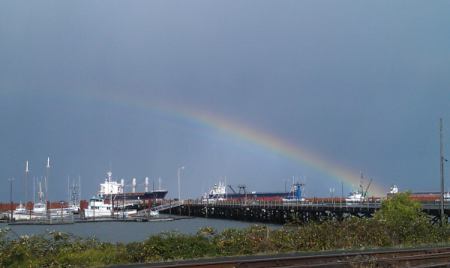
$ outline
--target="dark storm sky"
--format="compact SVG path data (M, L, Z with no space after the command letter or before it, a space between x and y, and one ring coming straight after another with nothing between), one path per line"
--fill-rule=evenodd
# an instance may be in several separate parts
M284 190L285 181L297 176L306 182L307 195L327 195L330 187L340 189L340 181L315 168L229 134L173 114L152 109L151 104L168 103L210 112L270 134L313 152L335 164L373 178L375 183L386 188L395 183L403 190L423 191L439 189L439 117L444 118L445 143L450 144L450 79L450 1L184 1L1 1L0 9L0 200L9 200L8 177L15 177L15 200L23 199L23 171L25 159L30 161L30 178L44 176L46 156L51 156L50 198L65 199L67 177L81 177L83 198L93 196L110 165L115 177L129 180L135 176L141 184L146 175L152 180L160 177L170 196L176 196L177 167L186 166L182 174L183 197L198 197L223 176L231 184L247 184L250 190L265 191ZM135 107L128 101L120 101L121 97L148 103L148 107Z

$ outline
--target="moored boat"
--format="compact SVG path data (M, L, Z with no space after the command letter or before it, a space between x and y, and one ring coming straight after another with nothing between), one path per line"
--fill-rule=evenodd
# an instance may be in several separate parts
M293 202L304 202L305 200L305 199L302 195L304 184L302 183L295 183L291 186L291 190L289 195L282 199L282 201L286 203Z
M160 201L165 198L168 192L167 190L161 188L161 182L158 189L149 190L148 183L148 178L145 178L145 183L144 181L145 188L143 192L136 192L136 187L137 183L135 178L132 179L132 192L125 192L125 182L123 179L119 182L112 178L112 172L108 172L104 182L100 184L100 189L98 193L101 196L105 199L121 200L127 203L137 203L141 202L145 200L153 200Z
M113 214L112 209L112 205L110 204L105 203L105 201L102 197L98 196L97 197L93 196L89 201L89 204L87 209L84 210L84 217L87 218L111 217Z
M209 191L202 196L202 202L207 203L211 203L228 200L226 201L230 201L234 200L235 201L249 200L256 201L282 201L283 198L289 196L289 192L255 192L257 191L248 192L245 185L238 185L239 190L235 191L233 187L224 183L219 181L219 183L215 184ZM227 186L231 191L232 192L227 192Z

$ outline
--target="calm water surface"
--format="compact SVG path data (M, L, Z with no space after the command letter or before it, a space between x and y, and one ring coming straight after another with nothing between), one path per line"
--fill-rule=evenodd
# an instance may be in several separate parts
M171 221L157 222L108 222L86 223L81 223L66 225L14 225L0 224L0 228L9 227L12 231L18 235L26 235L41 234L50 231L60 231L87 238L94 237L105 242L125 242L142 241L151 235L167 231L176 231L187 234L195 234L201 227L210 226L219 231L229 228L243 228L257 224L255 223L243 222L239 221L212 219L198 218L190 218ZM263 224L272 228L278 228L280 225Z

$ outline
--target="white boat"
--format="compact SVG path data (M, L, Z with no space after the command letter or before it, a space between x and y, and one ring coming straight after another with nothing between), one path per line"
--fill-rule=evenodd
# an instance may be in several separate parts
M390 194L397 194L399 191L399 189L397 185L392 185L394 186L391 186L389 193Z
M68 206L64 209L67 211L74 214L79 214L80 210L80 194L81 184L80 177L78 179L78 183L76 183L74 179L72 182L72 185L70 185L70 178L68 178Z
M448 201L446 202L450 201L450 192L446 192L445 194L444 192L444 201Z
M159 215L159 211L155 210L150 210L150 216L158 216Z
M44 197L42 189L41 182L39 182L39 188L38 195L39 201L34 203L32 213L33 211L33 214L41 215L45 215L47 212L47 208L46 204L44 200Z
M355 203L359 203L364 202L366 198L365 198L363 193L360 191L355 190L357 191L352 191L345 199L346 203L350 204Z
M94 218L117 217L124 217L126 218L133 215L137 214L137 210L135 209L129 210L113 211L111 204L107 203L105 203L105 199L104 199L100 196L96 197L92 197L89 202L88 208L84 210L84 217L87 218Z
M107 217L111 217L113 215L112 212L112 206L111 204L107 204L103 198L99 197L92 197L89 201L89 203L88 208L84 210L84 217L87 218Z
M20 202L19 206L13 211L13 219L16 220L26 220L30 219L31 215L30 216L30 211L28 211L24 205Z
M219 183L214 185L210 190L209 192L204 194L202 197L202 202L205 203L216 203L217 201L221 201L225 200L226 192L226 187L225 183L219 181Z
M359 189L352 191L345 199L346 203L352 205L350 204L361 203L367 201L367 196L368 190L372 182L372 180L371 178L365 190L363 186L364 177L362 173L361 174ZM397 190L398 192L398 187Z
M66 208L63 209L69 213L78 214L80 210L80 207L74 204L71 204Z
M302 183L293 183L293 185L291 187L290 194L281 200L286 203L293 202L304 202L305 200L306 199L302 197L302 191L304 184Z
M41 202L38 202L34 204L32 212L35 214L45 214L47 213L47 209L46 204Z
M14 210L14 213L23 214L25 213L26 215L27 211L24 205L20 202L19 206Z

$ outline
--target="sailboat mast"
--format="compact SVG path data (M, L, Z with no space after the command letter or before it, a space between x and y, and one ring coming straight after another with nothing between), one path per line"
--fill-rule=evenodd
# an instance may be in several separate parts
M66 197L68 197L67 202L69 204L71 199L70 188L70 176L68 176L67 179L67 187L68 193L67 191L68 196Z
M25 166L25 176L24 180L25 179L24 183L25 193L25 207L28 200L28 178L29 168L28 161L27 159Z
M43 199L42 184L42 180L40 180L39 183L39 190L38 194L39 202L42 203Z
M47 160L46 170L45 185L44 184L45 188L45 200L46 206L49 200L48 195L48 185L49 175L50 165L50 161L49 156Z
M78 191L79 200L77 201L81 201L81 176L79 176L78 181L78 187L79 187L78 189L79 193Z
M33 206L36 202L36 178L37 177L33 176Z
M111 216L115 215L114 214L114 210L112 194L111 181L112 173L110 170L108 173L108 189L110 196L111 213Z

